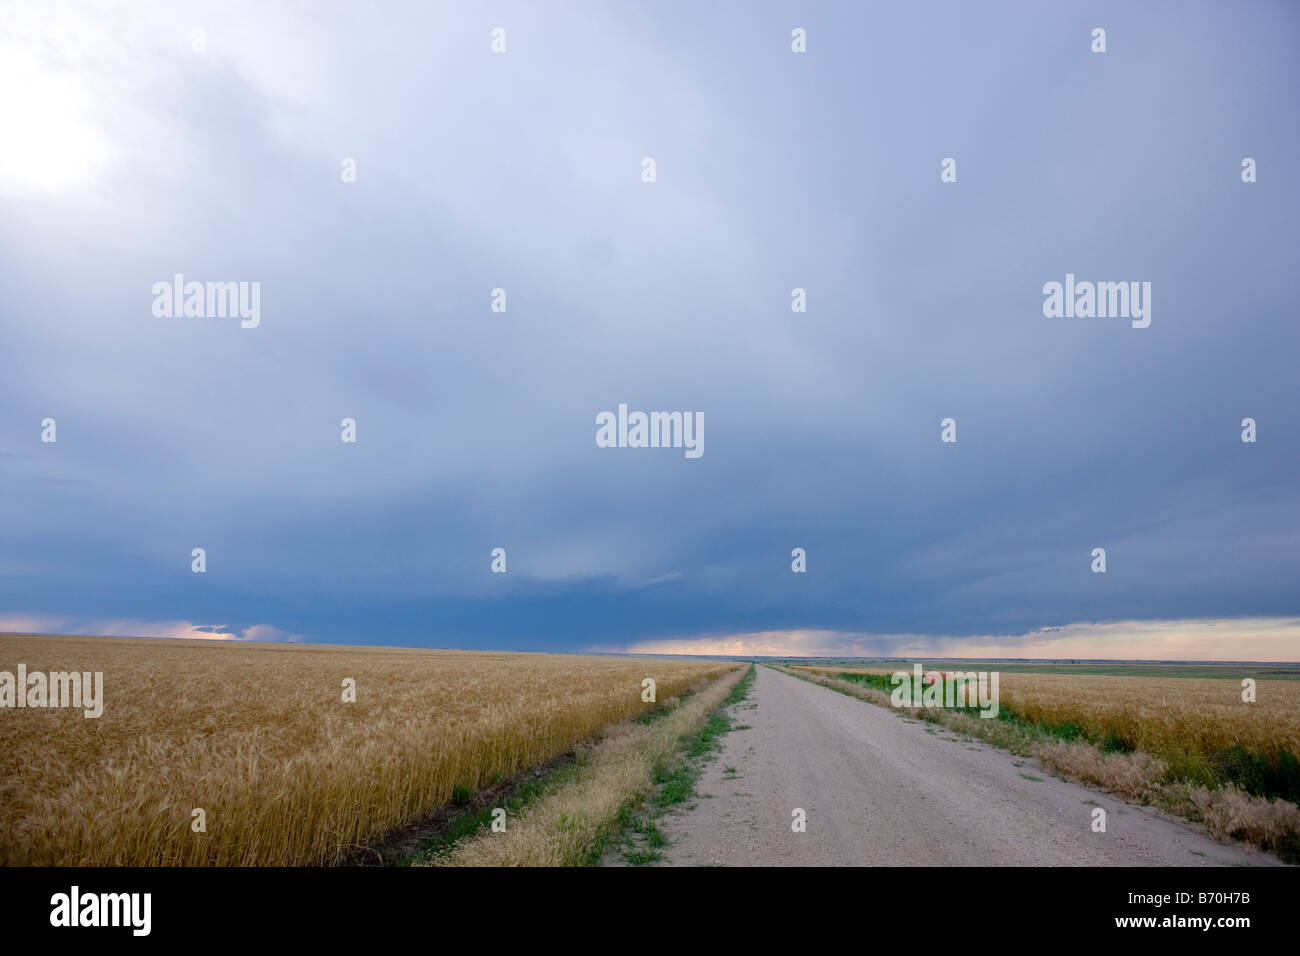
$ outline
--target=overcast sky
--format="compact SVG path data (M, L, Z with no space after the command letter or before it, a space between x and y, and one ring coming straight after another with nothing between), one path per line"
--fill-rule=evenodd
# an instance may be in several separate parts
M1293 4L413 3L0 5L0 629L558 650L601 649L1295 659L1300 648L1300 407L1296 369L1300 111L1300 8ZM619 407L702 414L705 452L596 446L596 415ZM1045 318L1043 286L1076 279L1151 283L1149 328L1122 318ZM179 273L194 281L259 282L261 319L155 316L153 285ZM806 549L807 572L792 572L792 548ZM956 420L956 443L940 441L942 419ZM792 312L792 289L806 290L807 312ZM342 419L355 419L357 442L341 441ZM1093 548L1106 548L1106 573L1093 573ZM496 547L507 551L507 573L491 572ZM940 182L943 159L955 159L956 182ZM1257 421L1257 442L1241 441L1245 417ZM793 29L806 30L806 53L791 51Z

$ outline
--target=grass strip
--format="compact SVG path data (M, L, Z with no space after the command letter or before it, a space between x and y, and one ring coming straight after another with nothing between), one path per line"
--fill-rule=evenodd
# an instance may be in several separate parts
M436 865L463 866L570 866L597 863L610 839L618 835L622 825L630 820L631 809L654 789L656 777L674 758L683 741L689 741L723 704L750 669L738 668L705 685L650 722L625 721L609 728L578 764L574 775L527 804L514 817L507 811L505 832L481 828L458 841L450 850L424 862Z
M422 820L387 835L383 840L358 849L345 860L344 866L408 866L428 864L448 856L460 842L484 830L490 831L494 813L499 808L506 810L507 818L515 816L536 801L573 781L588 758L590 750L601 738L597 735L555 759L500 780L477 793L467 786L456 786L451 803ZM633 722L643 725L662 717L691 696L694 691L689 690L636 717Z
M688 737L674 759L660 767L653 778L654 789L649 799L634 807L630 802L620 820L621 851L624 861L632 865L643 865L659 861L666 841L657 823L668 810L685 803L697 794L696 788L706 760L722 747L721 738L737 727L729 710L732 705L742 702L752 688L757 673L752 665L718 708L696 732Z

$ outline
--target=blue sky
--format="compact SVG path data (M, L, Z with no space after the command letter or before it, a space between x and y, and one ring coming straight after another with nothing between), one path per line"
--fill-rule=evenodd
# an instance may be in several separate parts
M1036 655L1295 659L1300 629L1300 509L1295 297L1300 10L1291 4L710 4L54 5L2 7L0 51L0 629L551 650L1002 651ZM1043 316L1043 285L1070 272L1082 280L1151 282L1151 323ZM597 447L595 416L618 407L701 412L706 452ZM155 317L151 286L178 273L191 280L260 282L261 321ZM357 420L357 443L340 442L342 418ZM793 547L807 549L807 573L791 573ZM939 441L943 418L957 420L957 443ZM490 572L495 547L507 549L508 573ZM1093 548L1107 549L1107 573L1090 571ZM1241 182L1242 158L1257 161L1258 182ZM206 549L207 572L191 573L192 548ZM793 28L807 30L807 53L790 51ZM1258 441L1240 441L1244 417L1257 420ZM490 311L492 289L506 289L507 312ZM40 441L44 418L57 420L57 443ZM806 289L807 313L791 312L793 288ZM957 182L939 181L944 158L956 159ZM1091 52L1093 28L1106 29L1107 52ZM506 52L490 51L492 29L505 29Z

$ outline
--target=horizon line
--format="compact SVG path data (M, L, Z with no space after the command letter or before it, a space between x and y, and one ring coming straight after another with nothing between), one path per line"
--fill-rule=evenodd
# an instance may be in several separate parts
M331 643L159 635L155 636L0 631L0 637L63 638L93 640L166 641L218 645L247 645L316 648L343 648L389 650L436 650L475 653L550 654L569 656L677 657L694 657L740 661L774 661L787 660L876 662L885 663L930 662L942 663L959 662L1046 664L1158 664L1224 666L1300 666L1300 660L1269 660L1186 658L1091 658L1069 657L1050 658L961 656L955 657L768 654L763 655L694 653L684 651L646 652L602 650L530 650L507 648L476 648L440 645L403 645Z

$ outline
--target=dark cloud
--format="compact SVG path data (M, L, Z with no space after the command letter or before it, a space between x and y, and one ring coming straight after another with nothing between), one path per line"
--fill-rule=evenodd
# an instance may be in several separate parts
M86 41L75 70L111 151L92 186L39 195L10 190L0 222L0 470L5 482L0 608L15 613L163 621L218 620L321 640L570 649L670 637L796 630L925 635L1022 634L1075 621L1296 615L1300 530L1296 329L1289 285L1298 268L1295 106L1300 17L1285 4L1229 9L1117 5L1078 14L1033 4L992 9L821 7L803 16L810 52L790 54L788 9L759 5L739 23L727 11L657 5L593 15L504 7L509 53L493 57L480 16L413 6L388 18L338 7L305 18L251 7L208 24L207 53L192 55L187 23L143 16L130 55ZM179 271L192 279L260 281L263 322L153 318L149 287ZM595 447L595 415L618 406L703 412L706 454ZM1041 286L1065 277L1152 282L1152 322L1043 318ZM1089 30L1106 25L1111 51L1089 53ZM1108 548L1108 574L1089 573L1092 548ZM1242 156L1259 160L1259 182L1239 181ZM56 417L58 444L40 444L38 423ZM940 444L939 421L957 419L958 444ZM341 418L357 419L358 444L339 442ZM1238 440L1244 416L1259 421L1258 444ZM958 182L939 183L939 161L957 158ZM208 573L190 573L191 548L207 548ZM508 574L490 574L490 550L508 551ZM808 549L808 574L789 571L794 546ZM658 182L639 182L642 157L657 159ZM789 311L792 288L807 289L808 313ZM357 183L339 181L344 157L357 159ZM496 287L508 291L507 313L488 310ZM86 20L88 38L124 29Z

